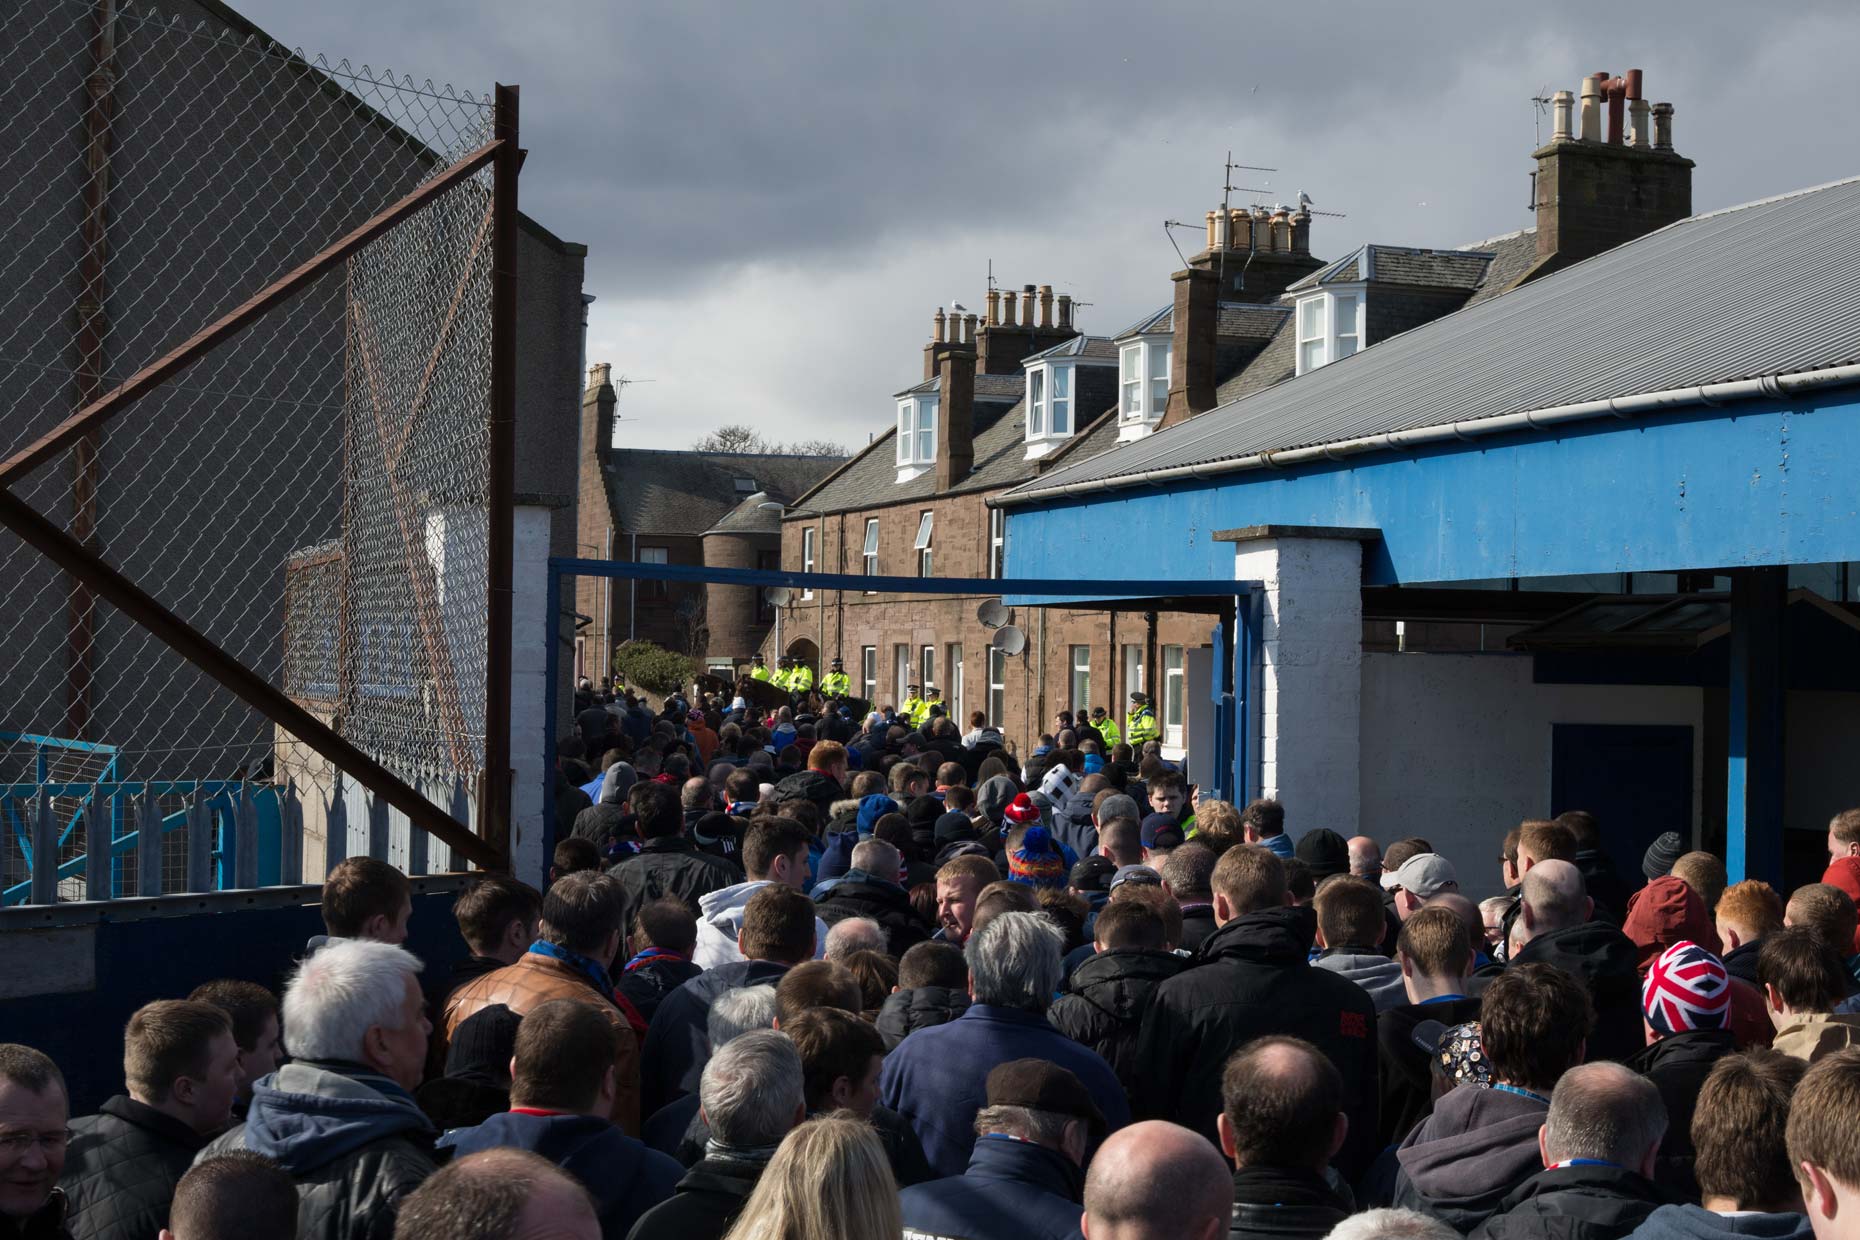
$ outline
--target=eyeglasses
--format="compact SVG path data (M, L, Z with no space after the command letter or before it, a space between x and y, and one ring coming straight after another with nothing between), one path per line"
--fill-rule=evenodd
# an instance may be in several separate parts
M21 1132L10 1132L0 1133L0 1150L14 1157L22 1157L30 1152L35 1146L42 1147L49 1153L64 1150L72 1133L67 1129L61 1131L41 1133Z

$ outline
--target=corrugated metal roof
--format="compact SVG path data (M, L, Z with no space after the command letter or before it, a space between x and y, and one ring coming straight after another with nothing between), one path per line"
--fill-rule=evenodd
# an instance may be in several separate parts
M1860 177L1687 219L1490 300L1462 309L1328 366L1244 397L1166 431L1061 468L1011 494L1019 495L1176 467L1211 464L1278 451L1669 389L1835 366L1860 361Z

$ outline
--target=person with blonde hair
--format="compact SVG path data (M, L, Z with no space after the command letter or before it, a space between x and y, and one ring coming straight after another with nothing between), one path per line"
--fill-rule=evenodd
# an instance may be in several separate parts
M836 1112L798 1126L784 1139L724 1240L895 1240L902 1232L897 1186L879 1138L869 1124L849 1112Z

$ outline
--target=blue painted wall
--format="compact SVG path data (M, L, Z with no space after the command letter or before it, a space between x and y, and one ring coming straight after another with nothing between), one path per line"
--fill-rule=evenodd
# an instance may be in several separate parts
M1860 560L1860 397L1850 390L1802 400L1754 401L1643 418L1574 423L1558 431L1451 444L1409 454L1373 453L1354 463L1239 473L1209 480L1107 492L1039 507L1008 509L1007 576L1020 577L1114 576L1141 562L1145 576L1204 579L1233 573L1233 546L1211 540L1216 530L1269 523L1380 528L1383 540L1366 546L1365 584L1390 584Z

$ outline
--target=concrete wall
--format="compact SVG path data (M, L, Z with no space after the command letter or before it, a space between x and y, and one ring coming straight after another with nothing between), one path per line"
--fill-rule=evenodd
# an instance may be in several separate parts
M1497 855L1503 834L1523 819L1549 812L1552 723L1682 724L1694 727L1694 822L1701 800L1698 783L1703 764L1703 692L1696 688L1533 684L1531 659L1526 656L1364 653L1362 665L1360 798L1362 831L1385 843L1411 835L1422 835L1458 863L1463 891L1476 899L1501 892Z

